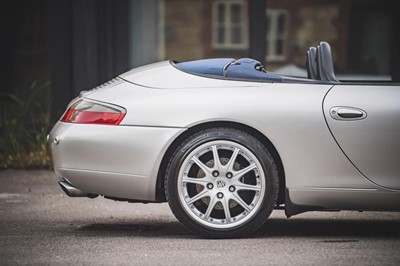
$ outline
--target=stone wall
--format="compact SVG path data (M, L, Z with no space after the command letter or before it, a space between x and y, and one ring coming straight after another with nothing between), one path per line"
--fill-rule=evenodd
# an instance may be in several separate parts
M205 21L211 19L211 14L204 13L207 1L172 0L171 0L165 0L165 55L167 59L172 59L180 61L186 60L199 59L204 58L204 51L208 44L208 40L204 41L203 36L206 23Z

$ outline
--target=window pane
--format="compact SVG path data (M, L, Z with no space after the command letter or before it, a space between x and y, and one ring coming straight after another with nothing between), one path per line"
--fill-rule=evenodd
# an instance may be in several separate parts
M217 43L221 44L225 43L225 31L224 27L220 26L217 29Z
M281 14L278 16L277 23L277 33L279 34L283 34L285 30L286 16L285 14Z
M269 15L267 15L267 20L266 24L267 22L266 26L267 30L267 35L269 35L271 31L271 16Z
M225 5L223 4L219 4L217 10L217 21L220 23L224 23L225 19Z
M232 6L231 4L231 21L234 23L241 23L241 5L237 4L233 4Z
M241 44L242 42L242 32L241 27L237 27L237 26L232 28L231 37L231 42L234 44Z
M281 39L277 39L276 41L275 50L275 54L278 55L283 55L284 41Z

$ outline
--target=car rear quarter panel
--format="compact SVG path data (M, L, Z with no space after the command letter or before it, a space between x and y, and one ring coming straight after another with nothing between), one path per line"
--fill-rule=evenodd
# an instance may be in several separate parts
M110 90L105 90L89 95L92 99L109 102L123 106L127 109L127 114L122 123L125 126L162 127L173 128L187 128L204 123L218 121L230 121L247 125L259 131L267 137L274 145L281 157L286 177L286 185L289 190L310 192L328 188L339 189L343 188L366 189L375 189L374 185L363 178L343 154L332 137L327 127L322 108L322 101L332 85L311 84L255 83L254 87L247 83L243 86L227 87L175 88L165 89L148 88L133 84L125 83ZM308 196L304 193L293 193L292 201L301 204Z

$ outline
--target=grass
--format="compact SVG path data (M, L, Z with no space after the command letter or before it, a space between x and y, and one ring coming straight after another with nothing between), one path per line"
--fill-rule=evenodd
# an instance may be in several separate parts
M51 162L48 148L47 147L47 135L50 128L50 103L49 99L50 91L50 83L46 82L42 84L38 84L35 80L30 87L18 91L14 94L10 93L4 93L0 94L0 169L51 168Z

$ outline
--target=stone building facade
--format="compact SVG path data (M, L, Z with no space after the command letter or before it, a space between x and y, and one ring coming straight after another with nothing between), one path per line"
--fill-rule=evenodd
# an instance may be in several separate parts
M389 73L392 63L389 57L398 41L391 38L396 29L394 8L397 2L393 0L283 0L266 0L266 21L261 23L267 23L267 32L259 32L266 37L267 51L265 59L268 69L272 70L290 64L303 65L308 47L317 45L321 41L328 41L333 48L333 55L336 69L340 72L368 73L381 74ZM249 0L165 0L165 57L180 61L214 57L245 57L249 55L248 31L248 24L251 19L248 12ZM232 30L231 38L234 33L234 21L239 21L242 26L242 38L239 44L216 45L216 38L223 38L222 31ZM227 27L217 32L220 25Z

